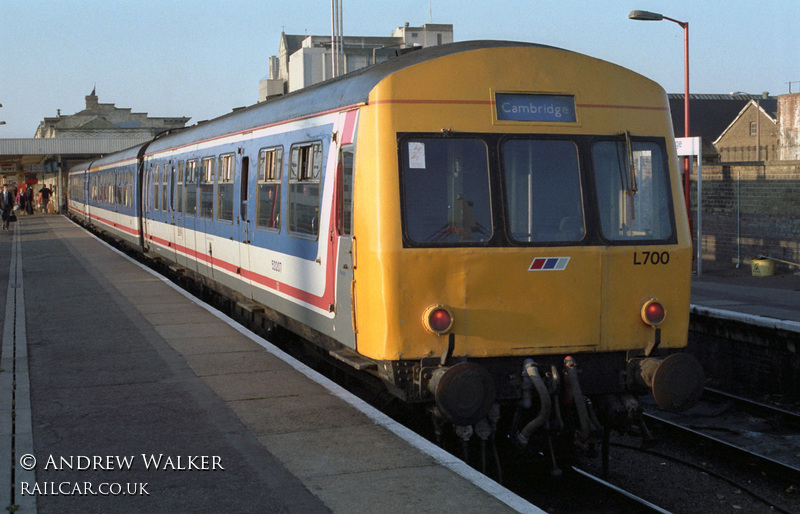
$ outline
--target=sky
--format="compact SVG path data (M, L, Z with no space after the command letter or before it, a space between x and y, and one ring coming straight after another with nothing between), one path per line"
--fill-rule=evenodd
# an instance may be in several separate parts
M259 81L268 75L268 57L277 55L281 30L289 34L330 35L330 0L0 0L0 122L0 138L31 138L44 117L73 114L85 108L85 98L95 87L99 101L158 117L192 117L189 125L225 114L232 109L257 103ZM775 0L714 2L699 0L483 0L341 0L345 36L388 36L407 21L414 27L427 23L452 23L455 41L482 39L525 41L554 46L594 56L633 70L658 82L670 93L684 93L683 29L677 23L633 21L627 18L631 10L649 10L690 24L690 93L727 94L731 92L786 94L800 91L800 43L796 26L800 18L800 1Z

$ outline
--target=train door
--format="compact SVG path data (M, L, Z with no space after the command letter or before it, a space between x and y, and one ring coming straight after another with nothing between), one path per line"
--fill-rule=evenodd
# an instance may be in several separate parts
M184 243L182 265L191 270L197 271L197 264L195 255L197 250L195 233L197 229L198 199L199 164L197 159L191 159L186 161L184 173L185 181L183 191L184 196L183 203L183 215L181 218L182 222L179 226L182 231L182 239Z
M250 270L250 244L252 225L251 209L250 166L249 148L240 148L243 156L235 178L235 184L238 185L238 213L235 220L237 231L237 238L236 238L239 254L239 268L242 272L240 277L245 285L245 293L248 298L252 298L251 283L249 279L249 274L244 272ZM237 193L236 188L234 188L234 194Z
M175 200L176 178L177 172L175 163L171 161L164 165L162 195L162 206L164 218L164 236L167 241L167 248L164 249L168 258L174 261L176 260L175 227L176 220L175 205Z
M152 186L154 179L155 165L151 162L145 165L142 198L142 227L145 250L149 250L151 246L150 237L152 232L151 209L153 199L152 194L153 190Z
M336 237L338 237L338 252L336 264L336 316L334 321L337 338L346 345L355 349L356 345L355 337L352 299L353 271L352 207L354 158L354 145L345 145L340 148L337 169L335 188L335 195Z
M214 212L214 189L216 177L216 156L207 156L200 160L198 191L198 216L196 222L195 239L196 255L196 264L198 272L213 278L214 274L214 247L217 242L213 232Z
M173 246L175 250L175 259L178 264L186 267L186 255L185 251L186 247L185 236L183 224L184 210L185 169L185 161L181 160L173 168L171 199L172 205L171 214L173 237L172 235Z

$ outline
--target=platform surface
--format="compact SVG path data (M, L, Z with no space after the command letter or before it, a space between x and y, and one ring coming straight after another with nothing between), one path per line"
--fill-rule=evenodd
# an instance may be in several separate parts
M4 314L0 396L0 507L17 504L19 513L110 512L456 512L463 513L542 512L530 504L374 410L221 315L97 239L61 215L21 216L11 232L0 232L0 291L0 312Z

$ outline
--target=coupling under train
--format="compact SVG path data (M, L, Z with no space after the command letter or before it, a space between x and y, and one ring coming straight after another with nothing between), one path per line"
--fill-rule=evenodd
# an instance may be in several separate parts
M553 440L586 441L602 427L623 430L640 423L637 396L651 391L661 408L683 411L696 401L703 387L703 368L682 350L687 344L692 250L666 93L656 83L620 66L570 51L528 43L475 41L418 50L320 84L255 105L75 167L69 172L69 214L141 252L157 256L188 275L264 310L264 316L299 333L338 360L381 379L390 392L405 402L426 404L437 425L504 427L517 445Z

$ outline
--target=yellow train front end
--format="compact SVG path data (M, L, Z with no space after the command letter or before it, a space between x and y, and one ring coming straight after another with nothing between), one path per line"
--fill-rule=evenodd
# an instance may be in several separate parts
M652 388L662 405L680 410L695 402L703 381L697 362L686 356L668 357L687 342L692 251L666 94L659 85L622 67L572 52L533 45L491 45L427 59L389 75L376 86L360 111L354 185L354 320L358 353L379 362L379 374L406 400L434 402L433 414L457 425L472 425L487 417L495 404L524 402L526 395L532 398L517 432L524 442L537 429L553 425L554 403L566 401L577 409L582 433L594 429L584 399L604 403L604 419L614 416L641 387Z

